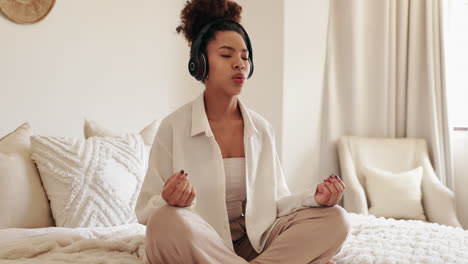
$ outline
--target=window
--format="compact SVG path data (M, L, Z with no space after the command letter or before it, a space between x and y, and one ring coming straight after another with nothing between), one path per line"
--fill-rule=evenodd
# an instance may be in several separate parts
M448 107L449 125L457 130L464 130L468 131L468 0L445 0L444 3L444 20L445 44L444 42L445 50L446 83Z

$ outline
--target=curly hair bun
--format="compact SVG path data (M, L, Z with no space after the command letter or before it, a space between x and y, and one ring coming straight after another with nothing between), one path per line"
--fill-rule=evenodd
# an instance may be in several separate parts
M190 45L204 25L213 20L221 17L230 19L240 23L241 17L242 7L236 3L230 0L187 0L183 9L182 10L180 15L181 19L181 24L176 29L177 33L182 33Z

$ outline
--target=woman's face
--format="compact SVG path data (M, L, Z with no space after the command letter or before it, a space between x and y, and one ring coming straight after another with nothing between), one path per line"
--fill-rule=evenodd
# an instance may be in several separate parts
M209 67L208 77L205 81L205 85L207 89L213 89L217 92L220 92L229 95L238 95L241 91L243 84L247 77L250 70L250 64L248 60L249 54L244 40L240 34L234 31L219 31L215 33L215 38L208 43L207 48L207 52Z

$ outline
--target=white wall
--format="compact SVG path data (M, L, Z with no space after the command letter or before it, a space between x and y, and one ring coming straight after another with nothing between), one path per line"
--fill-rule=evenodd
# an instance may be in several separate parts
M82 136L83 118L99 121L111 129L122 131L138 131L155 118L161 118L200 93L204 87L189 75L187 69L189 49L183 36L175 33L175 29L180 21L179 15L185 1L159 1L143 0L131 6L124 0L74 1L58 1L49 15L41 22L31 25L16 25L0 15L0 36L1 40L0 59L0 137L28 120L39 134L59 136ZM272 123L278 134L278 145L281 149L283 42L283 0L246 1L238 1L243 7L243 23L251 36L254 49L255 73L247 83L242 96L248 106L264 116Z
M329 5L328 1L312 0L286 0L284 8L284 57L283 124L283 151L282 160L288 183L292 192L298 192L303 190L328 175L317 175L319 158L319 146L321 103L326 47L326 39L328 20L328 13Z
M30 121L38 134L60 136L82 136L83 117L98 121L113 129L124 131L138 131L155 118L161 118L174 108L190 98L197 90L188 86L189 78L186 68L188 52L183 37L174 33L179 19L179 13L184 1L160 1L142 0L134 4L121 0L82 0L78 1L57 1L54 8L45 20L33 25L17 25L0 15L0 97L0 137L26 121Z
M83 118L95 120L116 131L138 131L155 118L160 119L201 92L204 87L189 75L187 69L189 49L183 36L175 33L175 29L179 22L179 14L186 0L159 1L143 0L131 6L124 0L74 1L58 1L46 19L34 25L17 25L0 15L0 137L27 121L31 123L37 134L57 136L82 136ZM254 51L255 73L247 83L241 97L248 106L269 120L276 132L277 147L289 182L293 190L301 190L305 184L311 184L310 177L303 173L318 160L314 148L315 143L307 136L316 132L318 121L317 105L310 105L310 98L318 99L322 82L327 8L327 1L287 0L237 0L243 6L242 23L250 35ZM306 123L300 118L308 115Z

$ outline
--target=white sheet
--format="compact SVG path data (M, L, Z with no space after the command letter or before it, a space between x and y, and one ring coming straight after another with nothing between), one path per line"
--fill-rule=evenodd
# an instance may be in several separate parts
M468 263L468 231L460 228L456 228L418 221L400 221L350 213L351 223L351 234L342 249L333 259L337 264L377 264L416 263L420 264L431 263ZM50 263L54 264L63 263L119 263L142 264L146 262L144 246L145 227L138 224L133 224L104 228L77 228L5 229L0 231L0 263Z

